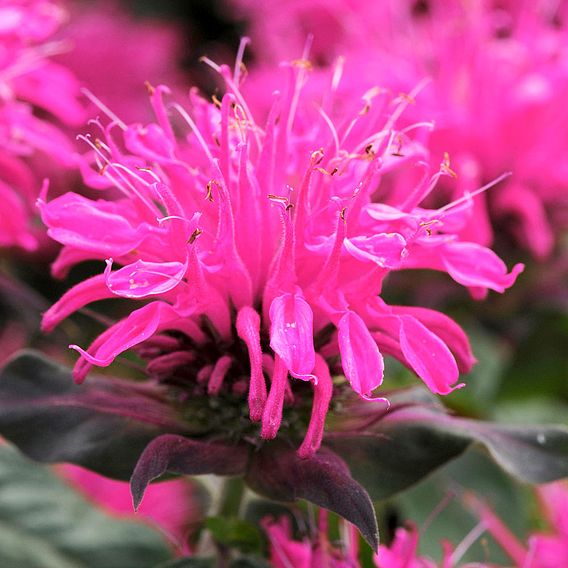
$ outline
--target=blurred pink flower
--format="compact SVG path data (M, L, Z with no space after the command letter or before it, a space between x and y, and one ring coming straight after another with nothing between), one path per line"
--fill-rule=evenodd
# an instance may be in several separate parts
M52 61L52 55L65 48L62 42L53 41L53 36L66 18L66 13L57 3L49 0L6 0L0 7L0 216L0 247L18 246L31 251L38 245L29 219L41 182L34 172L34 163L39 160L54 161L61 166L71 166L73 147L61 129L63 125L79 124L84 120L83 108L78 101L79 87L75 78L66 68Z
M145 82L150 81L164 83L174 88L185 86L186 82L181 70L183 43L182 29L172 22L146 17L137 17L128 12L122 3L116 0L99 0L94 2L69 1L70 21L65 30L65 36L71 45L70 49L58 55L57 60L74 72L84 86L97 95L110 108L125 121L139 120L148 116Z
M521 568L557 568L568 565L568 485L565 480L538 487L536 491L540 504L543 519L548 525L548 530L531 534L526 545L521 542L494 513L489 506L476 498L470 497L469 502L474 511L479 515L487 530L516 564Z
M468 547L472 543L468 540L471 534L476 539L480 534L476 527L464 540L459 546L454 548L449 542L442 542L443 553L440 565L431 559L419 555L418 551L420 535L415 526L410 526L406 528L397 528L393 542L390 546L380 545L378 553L373 556L376 568L496 568L496 565L492 564L474 562L470 563L459 563L462 555L463 549Z
M121 516L140 519L160 529L176 547L180 552L189 553L187 542L192 523L198 520L199 506L195 503L192 495L191 486L186 480L182 479L153 484L147 490L144 501L136 513L133 512L132 499L128 483L109 479L78 466L70 465L65 465L58 468L62 476L96 504L111 513Z
M490 289L501 293L512 284L523 267L517 264L510 273L496 254L481 245L460 240L459 233L472 211L470 196L433 210L419 205L432 192L440 176L452 173L446 160L433 174L423 142L430 131L422 122L399 132L395 122L408 104L407 97L394 98L379 90L367 93L358 101L336 99L333 85L318 100L302 94L307 67L301 61L274 71L289 78L276 93L264 128L258 124L239 88L239 62L234 73L209 61L226 81L228 91L220 101L210 102L190 92L190 112L177 103L166 103L167 87L150 88L156 123L127 125L116 120L101 128L101 139L83 138L92 150L83 166L85 181L94 188L118 188L124 197L114 200L91 200L71 192L48 202L45 191L38 203L50 236L64 246L52 269L59 276L78 262L89 259L107 260L105 272L76 285L44 315L43 328L49 331L70 314L93 301L114 297L145 301L143 305L102 333L87 350L72 345L81 355L73 373L82 382L92 365L108 366L123 352L134 347L149 360L148 374L163 381L173 377L192 393L247 392L251 419L262 423L262 437L274 439L281 425L283 406L295 402L292 388L296 382L312 384L314 398L311 422L299 453L306 457L318 449L333 389L331 376L343 372L353 391L368 400L383 380L383 352L402 360L435 393L446 394L458 387L459 371L467 372L474 362L465 333L449 317L429 309L388 305L379 297L384 281L391 271L423 268L442 271L480 298ZM271 377L269 390L264 373Z
M550 254L558 237L568 226L568 172L564 158L568 148L568 140L561 134L567 123L564 102L568 93L568 38L565 24L566 10L559 3L540 0L533 2L503 2L476 0L472 2L415 1L356 2L352 0L277 0L273 2L254 0L230 0L238 14L248 18L256 56L261 68L300 53L309 33L314 35L310 58L319 66L330 66L338 56L348 56L351 81L344 83L361 89L376 83L395 92L408 91L428 76L433 80L421 95L421 114L437 122L431 141L434 155L449 152L458 174L457 195L463 195L506 171L514 172L510 180L476 201L472 217L463 230L464 238L486 245L492 242L494 229L503 232L507 225L516 241L542 260Z
M267 535L270 546L270 564L275 568L288 568L292 566L296 568L356 568L360 566L358 559L358 545L359 535L356 529L349 522L340 522L341 531L345 541L344 546L334 546L328 539L327 511L321 509L319 515L319 521L315 537L305 537L300 540L294 538L289 517L283 517L276 521L270 518L264 518L261 524Z

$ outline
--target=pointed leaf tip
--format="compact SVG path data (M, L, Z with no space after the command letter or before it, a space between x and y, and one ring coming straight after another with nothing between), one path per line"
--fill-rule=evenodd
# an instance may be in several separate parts
M294 501L301 498L335 512L356 526L367 543L376 551L379 544L379 533L373 504L365 489L353 479L345 462L329 449L323 448L311 458L305 459L299 458L293 448L276 443L266 445L251 457L246 477L247 482L252 489L272 499L280 501Z
M233 446L215 442L199 441L190 439L179 435L165 434L153 440L145 449L140 457L132 475L130 482L131 493L135 511L139 507L147 487L151 481L157 479L167 472L178 474L197 475L207 474L226 475L238 475L244 473L248 457L246 450L241 446Z

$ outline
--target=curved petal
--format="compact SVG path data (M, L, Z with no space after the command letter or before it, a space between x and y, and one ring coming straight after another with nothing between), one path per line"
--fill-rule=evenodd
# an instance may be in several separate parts
M406 315L400 317L400 344L403 355L410 366L426 384L432 392L439 394L447 394L456 388L463 386L463 384L452 387L459 377L457 364L452 354L444 342L415 318Z
M490 249L474 243L455 242L446 245L442 253L442 262L449 275L457 282L465 286L491 289L501 293L514 284L518 274L524 270L524 264L516 264L509 274L505 263Z
M432 332L436 334L449 348L456 359L459 369L461 373L468 373L476 362L476 360L472 352L469 340L465 332L454 320L442 313L428 308L400 306L392 306L392 313L400 316L407 315L414 317Z
M74 193L68 193L47 203L40 201L38 202L43 222L48 226L48 234L61 244L108 255L123 256L138 246L151 227L146 224L141 224L138 228L134 228L126 218L113 210L118 210L113 204L102 200L93 201Z
M107 288L104 275L100 274L79 283L70 289L48 310L44 314L42 320L42 330L45 332L50 331L71 314L92 302L112 297L112 292Z
M110 365L119 354L151 337L165 320L172 319L173 315L170 306L162 302L153 302L133 312L126 318L117 323L106 331L104 341L96 346L94 353L90 353L75 345L69 346L79 352L83 358L91 364L104 367Z
M111 273L112 259L107 261L105 273L106 284L111 292L119 296L130 298L143 298L149 296L162 294L171 290L181 283L187 269L187 263L175 262L147 262L139 260L116 271Z
M311 308L304 298L299 294L286 293L276 297L272 302L269 311L271 321L270 336L270 346L282 359L292 376L306 380L314 379L312 373L315 363L315 354L313 336L313 313Z
M342 365L345 375L355 392L362 396L369 396L372 391L382 383L384 370L383 358L375 342L361 317L354 312L348 311L341 318L338 324L338 339Z

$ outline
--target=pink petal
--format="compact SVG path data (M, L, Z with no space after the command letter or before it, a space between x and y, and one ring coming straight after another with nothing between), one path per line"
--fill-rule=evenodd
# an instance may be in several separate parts
M403 354L409 365L426 384L433 393L446 394L463 385L451 386L458 380L459 372L455 359L446 345L440 338L429 330L415 318L406 315L400 317L400 343Z
M138 230L133 227L125 217L113 211L112 204L101 200L94 201L73 193L68 193L47 203L39 202L40 211L43 222L48 226L48 234L55 240L65 245L106 255L121 256L131 251L139 245L144 236L144 225Z
M271 321L270 336L270 346L282 359L293 376L300 379L309 380L313 378L312 372L315 364L315 353L313 339L313 314L309 305L303 297L297 293L286 293L277 297L272 301L269 312Z
M480 245L473 243L454 242L446 245L442 253L442 261L449 275L457 282L465 286L473 287L488 288L501 293L514 284L518 274L524 270L524 265L520 264L515 265L510 273L507 273L507 268L503 261L493 252L489 249Z
M237 318L236 325L238 335L246 344L248 349L251 372L248 401L251 421L260 421L267 396L266 382L263 373L263 363L262 352L260 342L260 316L252 307L246 306L239 311Z
M261 435L263 439L271 439L275 438L281 424L285 393L288 383L288 370L282 359L276 354L274 364L274 371L271 378L271 385L267 400L264 409L262 418Z
M111 273L112 259L107 262L105 273L107 286L116 295L129 298L141 298L149 296L162 294L171 290L181 283L187 268L187 263L175 262L147 262L139 260L116 271Z
M333 390L333 385L328 366L324 359L316 353L315 373L318 379L317 382L313 382L314 394L311 417L305 437L298 451L299 458L309 458L320 448L324 432L325 422L331 399Z
M66 292L57 303L47 310L43 316L42 323L42 330L46 332L50 331L56 327L59 323L73 313L92 302L112 297L112 293L108 289L105 282L105 276L101 274L90 278L76 285Z
M383 233L366 237L362 236L344 240L345 249L355 258L364 262L373 262L382 267L394 268L400 264L402 252L406 244L405 240L400 234L394 233L389 234Z
M105 333L105 341L97 347L92 354L75 345L69 346L81 354L83 358L93 365L107 367L119 354L151 337L156 331L163 320L172 318L171 312L168 305L161 302L153 302L132 312L129 316L108 329Z
M476 360L472 352L468 337L461 327L452 319L440 312L426 308L399 306L392 306L392 310L393 314L402 315L409 315L415 318L436 335L449 347L456 359L459 369L461 373L468 373L476 362Z
M354 312L348 311L341 318L338 324L338 339L342 365L345 375L355 392L362 396L370 396L371 392L382 383L384 370L383 358L375 342L361 317Z

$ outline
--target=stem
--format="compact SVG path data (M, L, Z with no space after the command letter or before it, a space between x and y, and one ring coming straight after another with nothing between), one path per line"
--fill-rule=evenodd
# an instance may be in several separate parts
M200 480L207 489L211 498L211 502L207 514L208 517L220 517L225 518L238 517L244 493L245 487L242 477L223 477L212 475L203 476ZM219 568L225 567L230 559L230 551L214 542L211 534L206 528L201 535L196 550L199 555L216 555Z
M226 479L223 488L218 515L224 517L238 517L240 510L245 488L244 482L242 477L231 477Z

